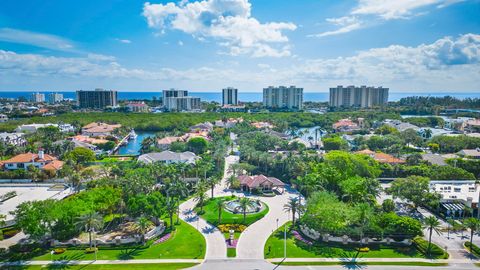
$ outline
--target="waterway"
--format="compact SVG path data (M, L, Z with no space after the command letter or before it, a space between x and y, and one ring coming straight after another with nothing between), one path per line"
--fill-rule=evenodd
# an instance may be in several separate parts
M156 133L152 132L136 132L137 134L137 138L132 140L129 140L127 144L120 147L118 151L119 156L120 155L136 155L140 154L141 144L144 139L148 137L154 137Z

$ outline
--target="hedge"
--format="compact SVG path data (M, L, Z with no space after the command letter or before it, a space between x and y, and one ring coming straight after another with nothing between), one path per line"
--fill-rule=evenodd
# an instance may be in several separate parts
M427 257L436 258L447 259L448 257L448 253L446 252L441 248L435 244L431 242L430 250L430 254L428 254L428 248L429 244L426 240L419 236L416 236L413 241L417 249L418 250Z
M464 246L474 255L478 257L480 257L480 248L476 245L471 243L471 242L468 241L464 243Z

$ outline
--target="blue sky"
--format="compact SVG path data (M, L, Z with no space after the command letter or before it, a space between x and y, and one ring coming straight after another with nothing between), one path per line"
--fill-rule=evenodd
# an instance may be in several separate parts
M182 88L194 91L218 91L225 86L235 86L241 91L258 92L267 85L295 85L304 87L306 92L326 92L331 86L357 84L389 87L392 92L480 92L480 0L360 0L356 1L322 0L289 1L285 0L261 0L141 1L136 0L74 1L42 1L2 0L0 4L0 90L67 90L103 88L127 91L157 91L168 88Z

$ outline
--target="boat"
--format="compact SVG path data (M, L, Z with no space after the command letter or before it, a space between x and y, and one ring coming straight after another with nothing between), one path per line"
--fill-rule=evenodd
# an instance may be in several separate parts
M134 140L136 139L138 135L135 133L134 129L132 129L129 134L129 139Z

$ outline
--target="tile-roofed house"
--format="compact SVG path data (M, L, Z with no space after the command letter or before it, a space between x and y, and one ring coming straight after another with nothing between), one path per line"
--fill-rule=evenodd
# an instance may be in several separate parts
M400 132L402 132L408 129L412 129L416 131L418 131L420 128L417 126L409 123L403 122L399 120L385 120L385 124L396 129Z
M190 127L190 131L202 131L209 132L213 130L214 125L212 123L208 122L204 122Z
M333 129L338 132L349 132L356 131L361 129L358 124L354 122L350 119L341 119L332 125Z
M95 137L100 136L106 136L111 135L112 132L116 129L121 127L121 125L119 124L110 124L93 122L82 128L82 135Z
M13 170L22 169L27 170L30 165L32 165L40 169L44 169L49 170L53 169L56 170L60 169L63 165L63 162L56 159L56 157L46 154L41 150L37 153L39 154L33 153L25 153L17 155L7 160L1 162L4 168L8 170Z
M245 175L240 175L238 178L239 182L240 180L240 185L243 190L251 192L253 190L258 189L262 191L270 191L274 188L277 187L284 188L285 184L280 180L274 177L267 177L263 175L255 175L251 176Z
M186 152L178 153L166 150L168 151L156 152L144 154L138 157L138 161L148 164L158 162L162 162L167 164L176 163L181 163L194 164L196 160L200 158L193 153L188 151Z
M268 122L252 122L251 125L256 128L259 129L273 129L275 126L272 124Z
M170 148L171 144L174 142L184 142L184 140L182 137L178 137L168 136L170 137L165 137L157 140L156 144L158 148L162 149L166 149Z
M480 159L480 148L475 148L477 149L464 149L458 152L457 154L463 157L475 159Z
M428 153L426 154L422 154L422 159L433 165L443 166L447 166L448 164L445 162L446 158L441 155L437 154L432 154Z
M384 153L378 152L374 152L368 149L363 150L354 153L367 155L371 157L375 160L380 163L397 164L405 163L405 160L397 158L391 155Z

